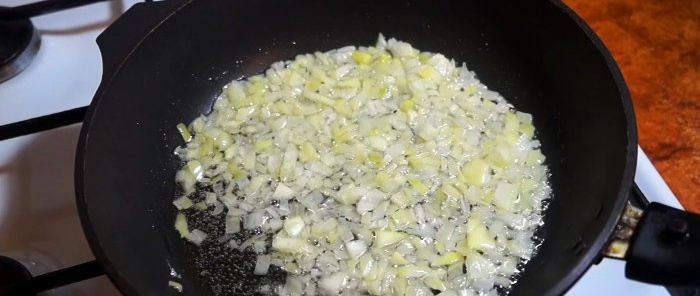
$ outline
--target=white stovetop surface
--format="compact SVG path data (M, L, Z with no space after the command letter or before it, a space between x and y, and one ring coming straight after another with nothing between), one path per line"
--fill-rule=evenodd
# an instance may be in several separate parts
M0 142L0 254L18 259L37 274L85 262L94 258L83 235L74 201L73 178L74 156L80 125L74 125L50 131ZM0 125L87 105L91 100L101 78L101 58L94 40L106 25L138 0L116 0L34 18L34 24L42 32L42 45L37 57L27 69L16 77L0 85ZM665 288L631 281L624 278L624 262L605 259L598 265L592 267L567 295L576 296L636 295L641 296L669 295ZM680 207L679 203L640 148L636 182L649 199ZM97 278L46 292L41 295L94 295L115 296L120 295L105 275ZM12 6L33 2L29 0L3 0L3 5Z

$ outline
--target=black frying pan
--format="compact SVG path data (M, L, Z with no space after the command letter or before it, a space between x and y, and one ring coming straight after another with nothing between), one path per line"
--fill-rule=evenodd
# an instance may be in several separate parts
M181 163L172 151L183 142L174 126L181 122L189 122L198 115L208 113L221 88L231 80L259 73L276 61L290 59L300 53L329 50L347 45L373 45L379 33L409 42L421 50L443 53L477 72L478 78L508 99L517 109L531 113L549 165L554 196L546 213L546 223L539 233L546 239L539 252L527 265L511 295L561 295L598 259L611 238L633 185L637 144L634 118L628 92L619 70L597 36L570 10L557 1L362 1L286 0L255 1L175 0L135 5L98 39L104 62L103 79L90 108L81 133L76 166L76 185L79 209L87 237L96 256L118 288L127 295L180 295L168 286L169 279L183 283L186 295L212 295L212 282L224 283L220 288L238 295L251 294L256 284L270 280L252 276L253 257L239 254L216 255L221 261L202 263L200 254L179 237L173 227L175 210L171 203L177 189L173 178ZM687 248L685 243L698 241L698 220L684 220L692 233L681 231L669 237L668 250ZM694 281L686 272L698 271L698 256L681 258L692 266L668 268L687 268L670 284L693 285ZM664 231L666 223L657 221L652 223L654 231ZM201 277L201 267L218 271Z

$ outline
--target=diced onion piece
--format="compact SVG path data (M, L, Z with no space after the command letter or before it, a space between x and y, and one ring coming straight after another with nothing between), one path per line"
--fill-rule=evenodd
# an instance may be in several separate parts
M402 191L395 194L390 197L390 200L397 205L403 208L409 207L413 206L416 202L416 198L414 197L409 193L405 191Z
M356 206L358 213L362 214L372 210L377 206L384 196L384 195L381 191L375 189L363 191L363 196L359 200Z
M194 177L195 180L199 180L203 175L203 168L200 162L195 160L187 162L187 168L190 175Z
M465 264L466 268L470 271L466 273L469 279L481 279L489 277L495 268L494 263L481 255L475 252L466 257Z
M495 245L495 240L489 233L485 226L481 223L475 220L470 219L469 224L474 224L469 226L471 226L471 231L467 235L467 246L471 249L485 251L493 249Z
M436 266L440 266L449 265L454 263L459 262L464 260L464 256L458 252L451 251L444 254L435 260L431 262L431 266L436 267Z
M419 180L420 179L411 178L409 179L408 180L409 184L420 194L423 195L427 194L429 190L429 187Z
M176 291L181 293L183 290L183 286L179 282L173 281L168 281L168 285Z
M294 197L295 191L287 186L281 183L279 183L272 196L272 198L277 199L290 199Z
M290 179L296 167L297 163L297 151L295 147L291 146L286 149L286 150L283 156L282 162L279 173L280 179L284 181Z
M322 95L315 92L308 91L304 91L303 93L304 97L314 102L332 107L334 105L334 101L327 97Z
M187 221L185 215L179 212L176 216L175 224L175 228L179 233L182 238L186 237L189 233Z
M214 209L210 212L212 213L210 214L215 216L220 214L223 213L224 209L224 208L223 204L217 201L217 202L214 203ZM206 206L203 208L206 209Z
M323 278L319 281L319 287L326 293L330 295L337 295L343 289L346 284L348 280L348 275L342 272L338 272L327 277Z
M405 278L399 277L397 276L392 283L391 288L395 295L405 295L407 288L408 284L408 280Z
M260 140L256 142L255 143L255 148L257 151L261 151L272 146L274 144L272 140L270 139L266 139L264 140Z
M194 205L192 201L192 200L185 196L182 196L174 201L173 203L178 210L182 210L187 209L193 206Z
M240 224L241 222L240 217L231 215L227 215L225 225L225 233L231 234L232 233L236 233L240 232L241 228Z
M413 100L405 100L399 104L399 109L405 112L407 112L412 111L415 105L415 101Z
M500 182L497 186L494 194L493 203L495 205L499 208L504 210L511 211L515 208L515 203L519 193L517 185L505 182Z
M319 238L324 237L325 237L330 233L335 231L338 226L338 221L334 218L332 218L325 221L320 222L312 224L311 227L311 237Z
M369 142L372 148L382 151L386 150L387 147L389 143L388 142L384 137L380 136L373 136L369 138Z
M416 222L416 219L412 210L408 209L401 209L389 215L390 216L397 227L406 227Z
M305 223L301 216L294 216L296 217L287 218L289 219L285 220L283 226L285 230L290 236L295 237L293 236L298 236L304 228L305 227Z
M427 266L409 265L404 265L406 266L399 267L397 270L397 276L403 278L417 278L422 277L431 273L432 269L431 268Z
M197 202L199 203L195 203L192 207L196 208L194 209L202 210L206 210L208 207L206 203L202 202Z
M305 239L299 238L291 238L277 237L273 239L272 248L278 251L286 253L293 253L291 254L300 253L306 253L311 252L312 246L307 243Z
M367 245L364 241L360 240L354 240L345 243L345 247L348 253L351 257L355 259L359 258L362 254L364 254L367 249Z
M352 53L352 58L356 63L361 64L368 64L370 61L372 56L368 53L361 51L357 51L357 50Z
M487 162L483 159L477 158L465 164L462 169L462 173L465 177L466 181L469 185L477 186L481 186L488 181L488 174L489 166Z
M192 138L191 134L190 133L185 124L181 123L180 123L176 125L176 127L181 136L185 142L189 142Z
M440 276L434 274L430 274L423 278L423 283L428 287L432 289L442 291L447 289L447 287L445 283L441 278Z
M391 263L393 264L400 265L404 265L409 263L409 261L401 254L397 252L394 252L391 257Z
M300 147L300 160L304 162L306 162L319 159L319 157L318 153L311 143L307 142L304 142Z
M383 248L387 246L395 244L408 237L405 233L393 231L380 230L375 232L375 239L373 247L378 248Z
M256 275L265 275L268 273L269 267L271 263L271 259L270 256L266 255L260 255L256 257L256 262L253 273Z
M198 229L193 229L185 238L196 245L200 245L207 237L207 234L202 231Z
M207 192L205 195L205 204L210 205L215 203L216 201L217 203L217 194L216 194L212 192Z
M258 227L262 227L263 225L268 219L264 212L260 211L255 211L245 216L244 220L243 221L243 225L244 229L248 229L249 230L254 229Z

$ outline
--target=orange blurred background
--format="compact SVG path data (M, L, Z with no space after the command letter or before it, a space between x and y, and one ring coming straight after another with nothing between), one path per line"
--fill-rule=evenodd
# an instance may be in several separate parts
M637 120L639 143L685 208L700 213L700 1L690 0L659 0L655 1L619 0L562 0L589 24L603 41L617 62L630 90Z

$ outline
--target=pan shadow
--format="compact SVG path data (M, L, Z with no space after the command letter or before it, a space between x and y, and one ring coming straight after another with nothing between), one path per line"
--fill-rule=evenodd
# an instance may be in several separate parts
M4 216L0 221L0 254L19 260L35 275L86 262L94 259L82 230L76 206L73 176L76 146L81 125L74 125L34 135L30 138L10 141L25 141L11 161L0 169L0 174L9 180L5 194L9 194ZM45 296L80 296L97 295L114 296L121 295L105 275L74 285L70 285L38 294Z

